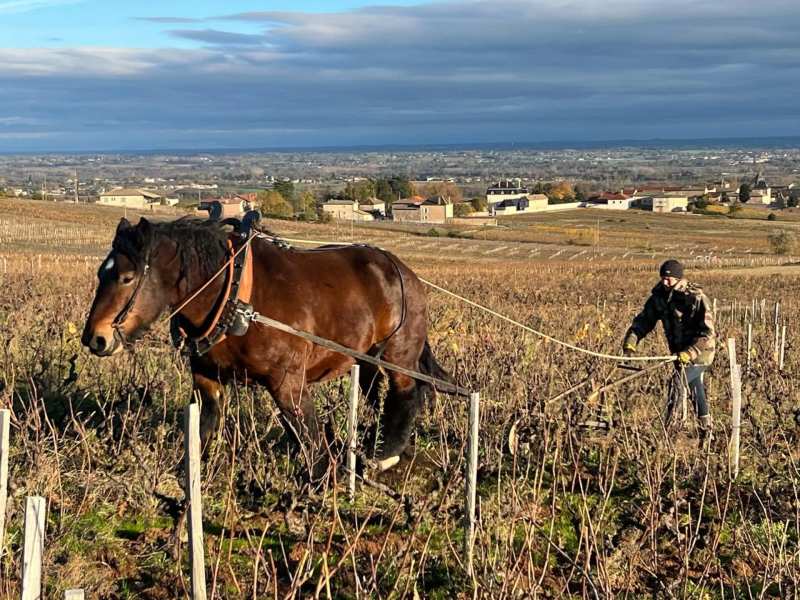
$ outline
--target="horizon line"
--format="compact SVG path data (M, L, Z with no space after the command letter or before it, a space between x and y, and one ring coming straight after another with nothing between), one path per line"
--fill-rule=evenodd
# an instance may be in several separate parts
M16 151L8 150L0 150L0 155L6 156L25 155L59 155L66 154L79 155L102 154L187 154L252 153L379 151L404 151L444 149L458 150L511 149L585 150L610 148L645 147L656 149L661 145L667 146L708 144L717 147L739 144L749 144L751 149L768 146L774 148L777 143L791 141L800 148L800 134L796 135L678 138L628 138L601 140L550 140L537 142L527 141L510 142L506 141L486 142L442 142L415 144L370 144L299 146L208 147L190 148L132 148L72 150L65 149Z

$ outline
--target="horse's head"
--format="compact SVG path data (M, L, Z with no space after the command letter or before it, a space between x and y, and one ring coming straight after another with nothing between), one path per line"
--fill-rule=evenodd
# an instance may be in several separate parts
M117 228L111 251L100 267L98 274L99 282L93 303L80 341L95 355L108 356L117 352L140 337L174 299L176 274L172 259L176 256L176 247L174 242L163 236L156 235L155 228L143 217L135 227L123 217Z

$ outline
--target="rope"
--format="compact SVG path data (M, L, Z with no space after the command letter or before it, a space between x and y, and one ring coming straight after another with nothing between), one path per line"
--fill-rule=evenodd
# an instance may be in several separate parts
M420 281L432 288L458 299L463 302L501 319L526 331L563 347L595 357L622 362L668 361L675 360L675 355L655 356L627 356L615 355L592 351L561 340L525 325L513 319L437 285L420 277ZM336 244L344 246L356 245L348 242L328 242L309 240L279 238L286 242L312 244Z
M623 362L636 361L668 361L675 360L676 357L671 355L665 356L626 356L614 355L592 351L584 348L579 347L551 336L521 323L504 315L439 286L420 277L420 281L435 289L460 300L470 305L510 323L530 333L534 334L558 345L595 357Z

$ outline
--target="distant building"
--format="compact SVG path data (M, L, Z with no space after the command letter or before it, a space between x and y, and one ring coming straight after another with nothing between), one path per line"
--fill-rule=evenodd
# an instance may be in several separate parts
M421 205L421 216L423 222L438 223L445 223L453 218L453 205L449 198L437 195L426 199Z
M604 192L596 195L589 198L586 203L587 207L599 208L617 210L625 210L629 209L635 204L636 200L633 196L623 193Z
M329 214L333 220L349 221L371 221L376 218L370 213L360 209L357 201L345 199L338 199L334 198L328 200L322 204L322 213Z
M501 216L531 212L544 209L548 206L548 197L543 194L528 194L522 197L511 199L507 199L490 206L490 214Z
M394 221L403 222L411 222L432 223L441 224L446 223L453 218L453 205L449 198L438 196L435 196L425 199L418 197L403 200L393 203L392 208L392 217Z
M108 206L124 207L141 209L160 204L162 196L156 193L141 189L133 188L120 188L101 193L98 200L97 204Z
M503 180L487 188L486 193L486 199L489 212L492 214L494 205L510 200L516 200L527 197L529 193L528 188L521 185L521 179Z
M376 217L384 217L386 214L386 205L384 201L373 197L359 203L359 210L372 214Z
M688 208L688 196L672 193L662 193L664 194L653 195L650 203L652 211L658 213L686 212Z

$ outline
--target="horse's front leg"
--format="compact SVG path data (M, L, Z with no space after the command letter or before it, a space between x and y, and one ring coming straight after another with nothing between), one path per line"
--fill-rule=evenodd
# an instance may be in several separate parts
M201 404L200 425L200 440L203 459L207 458L212 440L218 429L220 421L220 404L222 385L218 380L210 378L198 372L193 372L193 381L194 385L193 402L199 392Z
M286 377L276 389L270 391L280 411L284 427L292 438L298 443L301 454L313 480L319 480L327 470L327 454L324 446L316 410L307 386L302 377L292 378Z
M200 430L201 456L206 460L210 446L210 443L218 428L220 419L220 401L222 386L220 382L193 371L193 381L194 387L192 397L192 402L196 402L198 393L201 401ZM172 541L170 545L173 558L177 560L180 556L180 552L187 510L186 500L182 500L173 509L174 528L171 537ZM183 462L177 465L176 469L179 473L183 473L183 477L187 476Z

